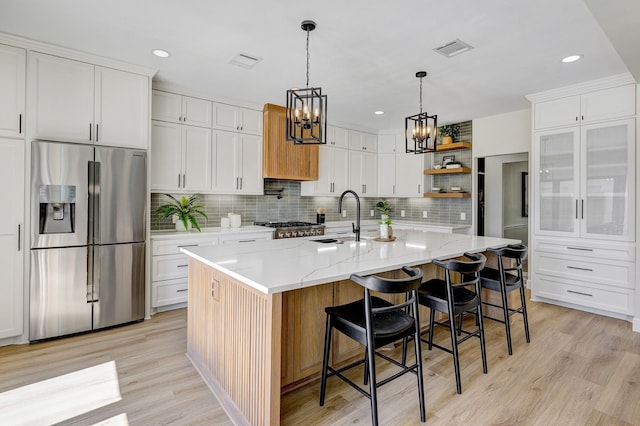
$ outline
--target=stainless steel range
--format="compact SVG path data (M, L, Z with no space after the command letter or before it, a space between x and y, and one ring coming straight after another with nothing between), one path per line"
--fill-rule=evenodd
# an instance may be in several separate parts
M317 236L325 235L325 225L307 222L291 221L287 222L255 222L255 225L260 226L264 226L274 228L274 239L292 238L296 237Z

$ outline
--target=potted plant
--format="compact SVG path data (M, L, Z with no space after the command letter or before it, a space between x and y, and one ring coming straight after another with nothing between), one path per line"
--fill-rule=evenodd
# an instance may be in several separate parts
M392 208L388 200L380 200L375 206L376 209L381 212L381 220L384 221L389 219L389 214L392 209Z
M201 201L199 194L194 194L188 198L183 195L179 201L169 194L163 194L170 199L169 202L159 206L155 211L158 216L158 221L174 215L177 216L176 229L188 230L194 227L199 231L201 231L200 225L195 215L199 215L207 219L209 218L203 210L205 206L199 204Z
M380 239L387 239L391 238L392 234L391 221L389 214L392 209L388 201L389 200L381 200L375 205L376 209L381 212L381 220L378 222L380 226Z
M442 145L446 145L450 144L458 137L460 133L460 129L459 124L451 124L447 125L444 125L438 128L438 132L441 136Z

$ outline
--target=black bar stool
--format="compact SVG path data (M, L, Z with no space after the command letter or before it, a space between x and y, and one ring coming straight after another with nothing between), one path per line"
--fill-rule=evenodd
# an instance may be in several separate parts
M421 283L423 274L421 270L403 267L403 271L410 277L399 279L390 279L373 276L363 277L351 274L351 280L364 287L364 298L348 304L324 308L327 315L323 364L320 395L320 406L324 405L327 378L336 375L370 400L371 405L372 425L378 425L376 388L409 372L417 375L421 423L425 421L425 416L422 359L420 344L415 345L416 364L408 366L376 351L380 347L412 336L418 341L420 333L417 290ZM365 358L336 370L328 365L333 328L365 346L366 354ZM399 367L401 371L379 382L376 382L375 356L376 355ZM365 363L365 384L369 382L369 393L343 375L344 371ZM371 295L371 291L388 294L406 293L404 302L395 304Z
M481 292L478 273L483 269L486 259L484 255L464 253L464 256L471 260L465 261L453 259L444 261L434 260L434 264L445 269L445 280L437 279L431 279L420 286L419 293L419 303L430 308L430 323L428 340L421 339L428 344L429 351L434 346L453 355L456 380L457 393L461 395L461 386L458 345L472 337L478 337L480 341L483 367L483 373L488 373L482 311ZM451 348L446 347L433 343L433 332L435 324L450 327ZM473 331L462 330L462 314L467 312L476 315L477 330ZM435 322L435 311L446 313L449 317L446 322ZM456 315L460 318L457 333L455 323ZM452 272L457 274L460 282L456 284ZM463 332L465 337L458 338Z
M522 268L522 261L527 257L528 249L525 245L519 244L509 246L499 249L488 249L487 251L498 256L498 269L490 268L484 268L480 273L482 289L483 288L501 293L502 306L486 302L482 302L486 305L502 309L503 311L503 320L487 316L486 318L505 324L507 340L508 350L509 355L512 355L512 343L509 317L514 314L523 314L525 334L527 343L529 343L530 339L525 297L524 284ZM508 307L508 293L518 289L520 292L521 306L516 309ZM505 268L504 263L505 258L515 260L515 267ZM515 275L507 272L515 272Z

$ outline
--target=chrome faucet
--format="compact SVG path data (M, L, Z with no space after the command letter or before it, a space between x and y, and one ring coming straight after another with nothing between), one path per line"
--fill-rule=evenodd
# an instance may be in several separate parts
M352 221L352 226L353 232L356 235L355 240L359 242L360 240L360 200L358 195L352 190L346 190L340 195L338 209L338 213L342 213L342 204L344 196L348 193L352 193L356 200L357 211L356 209L356 225Z

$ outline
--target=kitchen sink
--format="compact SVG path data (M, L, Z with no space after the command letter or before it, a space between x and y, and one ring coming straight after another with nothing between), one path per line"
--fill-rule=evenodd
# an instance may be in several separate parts
M353 236L348 236L350 237L331 238L317 239L311 240L309 241L325 244L329 244L333 243L337 244L341 244L348 241L355 241L355 237ZM370 237L361 236L361 240L364 240L372 238Z
M339 242L338 241L338 239L332 238L327 238L323 239L319 239L311 240L310 241L324 244L335 243Z

